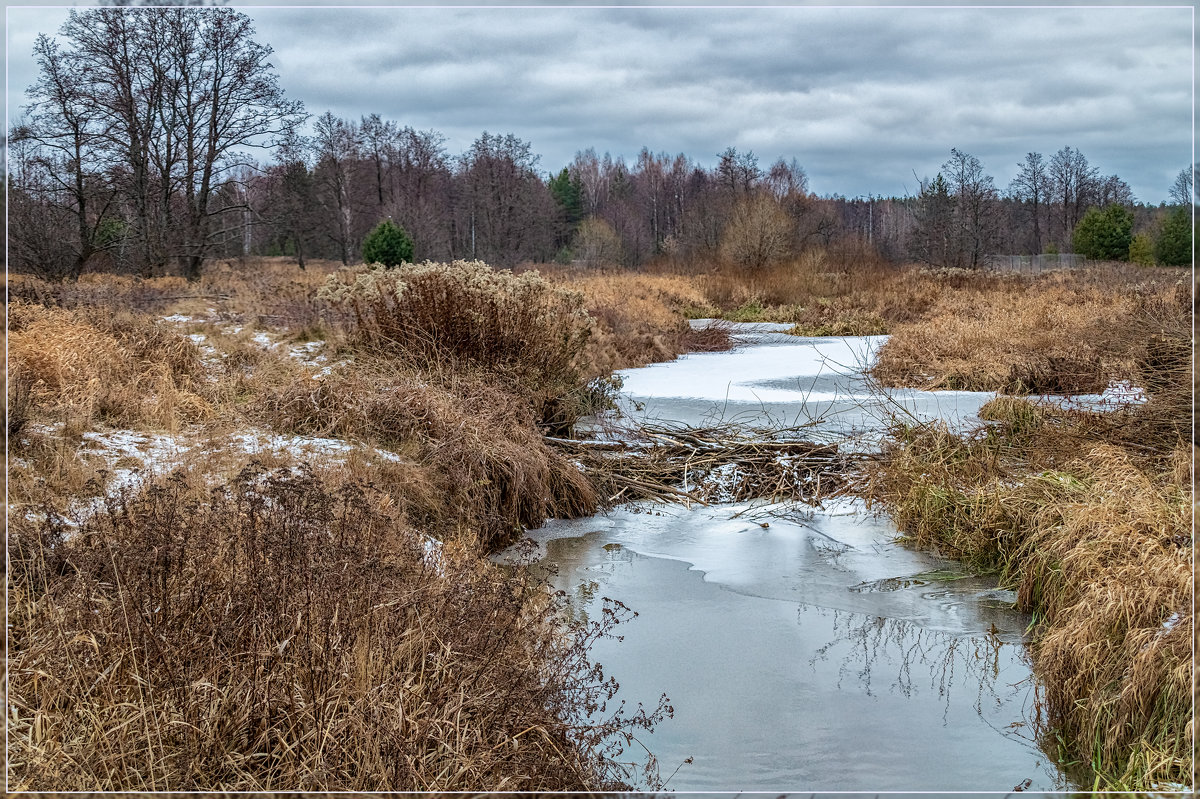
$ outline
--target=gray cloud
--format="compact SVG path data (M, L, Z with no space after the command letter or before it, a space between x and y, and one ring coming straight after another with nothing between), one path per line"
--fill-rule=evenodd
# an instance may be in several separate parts
M310 110L355 118L373 112L418 128L442 130L453 153L464 150L481 131L513 133L531 142L546 170L556 170L587 146L633 159L641 148L689 155L709 165L726 146L753 149L763 163L795 156L806 168L818 193L898 194L915 187L913 176L933 174L955 146L977 155L1003 188L1028 150L1051 154L1065 144L1080 148L1104 173L1120 173L1143 201L1163 200L1173 175L1191 159L1191 17L1188 9L1140 8L434 8L271 8L250 9L261 39L276 48L275 62L289 95L304 100ZM36 31L54 32L66 14L56 9L9 10L10 114L34 74L29 53Z

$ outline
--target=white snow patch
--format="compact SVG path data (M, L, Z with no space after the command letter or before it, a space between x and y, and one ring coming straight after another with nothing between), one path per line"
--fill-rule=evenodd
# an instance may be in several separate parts
M124 430L85 432L82 436L87 453L103 457L110 473L104 496L82 501L72 508L68 515L76 523L81 523L102 509L107 498L114 497L143 474L163 473L179 465L186 449L175 436L168 434L155 434ZM116 464L125 457L137 458L141 462L141 466L126 466L118 468Z
M262 347L268 349L272 349L278 345L271 338L267 333L259 331L252 336L252 341Z
M325 363L328 359L326 355L316 353L324 346L325 342L317 340L302 343L290 344L287 350L287 355L292 358L306 365L313 366Z
M379 448L368 448L340 439L273 434L268 432L252 430L231 435L229 440L241 451L252 454L265 451L296 453L319 455L342 460L352 451L359 449L366 449L382 459L392 462L399 462L403 460L399 455Z
M429 536L423 536L423 551L422 560L428 565L440 576L444 576L444 565L443 561L442 542Z
M769 402L826 401L838 399L838 395L762 386L763 382L780 381L792 378L856 374L868 367L888 336L867 336L815 339L792 345L757 347L726 352L686 354L676 361L618 373L623 381L622 393L635 397L678 398L751 403Z
M197 321L196 319L190 316L179 314L173 314L173 315L162 317L162 321L174 323L187 323Z

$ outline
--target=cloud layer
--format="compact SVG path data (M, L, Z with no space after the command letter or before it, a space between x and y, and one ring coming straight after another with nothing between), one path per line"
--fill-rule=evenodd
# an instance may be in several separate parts
M262 40L272 45L284 88L312 111L355 117L374 112L421 129L434 128L448 135L451 152L461 152L482 131L513 133L531 142L545 170L557 170L587 146L632 160L641 148L687 154L709 165L726 146L753 150L763 162L795 157L806 168L817 193L892 195L915 190L915 174L932 175L954 146L977 155L1003 188L1027 151L1050 154L1066 144L1081 149L1105 174L1120 173L1143 201L1162 201L1175 174L1192 159L1192 20L1189 8L773 8L248 8ZM54 32L66 13L56 9L9 9L10 114L35 73L29 54L36 31Z

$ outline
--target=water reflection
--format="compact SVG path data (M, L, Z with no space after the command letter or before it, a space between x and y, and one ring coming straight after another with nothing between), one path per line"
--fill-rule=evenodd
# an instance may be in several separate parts
M1021 645L991 633L961 634L929 629L911 621L739 593L712 582L686 562L646 556L595 535L546 541L546 561L558 565L551 584L567 593L573 613L596 616L607 597L618 597L639 615L616 630L623 639L598 641L592 655L622 683L617 698L635 706L667 693L676 712L642 742L658 757L665 775L680 767L670 786L678 790L770 789L784 787L905 790L1007 790L1027 779L1041 790L1063 787L1054 766L1027 738L1026 707L1031 705L1032 685Z
M978 716L985 721L998 709L1024 706L1034 686L1027 654L1023 646L1005 641L993 631L977 636L960 636L921 627L903 620L874 617L803 605L796 614L800 623L810 614L831 620L834 637L816 650L809 663L815 671L818 662L837 663L839 690L847 678L856 680L860 688L870 697L885 683L887 690L910 698L927 676L928 686L943 702L943 721L947 721L954 698L952 693L957 683L973 692L972 704ZM1022 733L1033 725L1023 717L1005 724L1002 734L1021 738L1032 744L1033 738Z

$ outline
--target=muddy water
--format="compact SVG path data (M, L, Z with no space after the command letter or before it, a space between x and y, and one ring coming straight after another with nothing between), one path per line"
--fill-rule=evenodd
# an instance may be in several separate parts
M1011 609L1012 596L981 579L965 576L955 563L896 545L889 520L870 515L856 500L840 500L817 510L772 506L627 506L590 519L551 522L533 533L552 583L570 594L575 613L596 616L605 597L617 598L639 614L616 630L624 639L597 643L592 654L621 685L619 699L651 706L667 692L676 713L643 738L675 790L806 790L1007 791L1019 786L1043 791L1071 787L1031 739L1036 696L1022 640L1029 619ZM968 424L988 394L901 392L880 400L860 374L882 339L795 339L764 326L741 326L742 349L728 353L704 354L625 373L625 413L694 424L718 419L810 425L815 438L856 436L860 445L877 439L891 412Z

